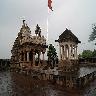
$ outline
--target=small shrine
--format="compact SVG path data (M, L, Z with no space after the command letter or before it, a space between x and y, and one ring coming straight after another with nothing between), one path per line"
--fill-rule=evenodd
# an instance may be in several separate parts
M71 67L69 66L77 65L78 61L77 63L78 59L77 49L78 43L81 43L81 41L79 41L77 37L70 31L72 30L68 30L66 27L66 30L60 35L58 40L54 40L57 42L59 42L60 56L60 60L59 67L62 67L66 66ZM65 70L67 69L66 67Z
M63 85L64 85L64 86L69 88L73 88L76 83L76 81L78 77L78 72L79 68L78 63L78 58L77 49L78 43L81 43L81 41L79 41L77 37L70 31L72 30L68 30L66 27L66 30L60 35L58 40L55 40L55 42L59 42L60 56L60 60L58 66L58 71L59 69L58 74L59 75L55 78L58 78L59 82L56 83Z
M32 34L31 36L31 31L27 24L26 25L25 20L23 20L23 24L21 29L20 30L12 48L11 53L12 53L11 60L11 65L15 68L25 69L23 68L29 69L40 68L44 62L44 55L46 51L47 45L46 46L46 41L45 37L41 34L41 29L38 24L37 24L35 32L35 33L34 37ZM42 53L42 60L40 57Z

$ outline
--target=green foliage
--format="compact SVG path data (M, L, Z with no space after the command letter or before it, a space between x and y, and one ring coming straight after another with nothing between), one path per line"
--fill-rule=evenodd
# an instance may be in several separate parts
M93 30L90 36L89 35L89 40L87 41L91 42L89 41L94 41L96 38L96 24L93 24L92 29Z
M95 48L92 54L93 57L96 57L96 51Z
M57 58L57 54L56 50L52 44L50 44L48 48L47 54L48 58L48 62L51 63L53 61L54 62Z
M87 58L96 57L96 50L94 48L94 51L88 50L84 50L81 55L80 53L78 56L78 58Z
M57 57L57 53L56 50L52 44L50 44L48 48L49 50L48 49L47 54L48 58L53 59Z
M82 53L82 57L84 58L88 58L92 57L93 53L91 50L84 50Z

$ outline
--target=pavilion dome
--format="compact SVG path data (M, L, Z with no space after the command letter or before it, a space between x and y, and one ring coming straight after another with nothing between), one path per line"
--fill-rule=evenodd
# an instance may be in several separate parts
M55 41L62 42L66 42L71 41L77 43L81 43L81 41L79 41L77 37L70 31L72 30L68 30L66 27L66 30L60 35L58 40Z

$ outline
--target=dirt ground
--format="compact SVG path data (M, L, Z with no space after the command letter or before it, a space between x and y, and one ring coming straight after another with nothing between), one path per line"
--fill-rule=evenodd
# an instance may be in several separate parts
M79 91L70 89L71 90L67 90L66 88L58 86L59 85L53 84L52 83L48 81L38 80L37 78L33 78L30 76L20 74L16 73L11 73L11 75L13 83L13 90L15 94L16 92L16 96L81 96Z
M0 96L96 96L96 80L88 85L87 87L81 90L73 89L66 89L65 87L59 86L48 81L39 80L36 78L32 78L32 76L30 76L18 73L8 72L0 72Z

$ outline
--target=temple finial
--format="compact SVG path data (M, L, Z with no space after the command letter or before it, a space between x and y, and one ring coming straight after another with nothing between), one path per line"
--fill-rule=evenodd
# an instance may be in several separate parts
M23 24L25 27L25 20L23 20Z

